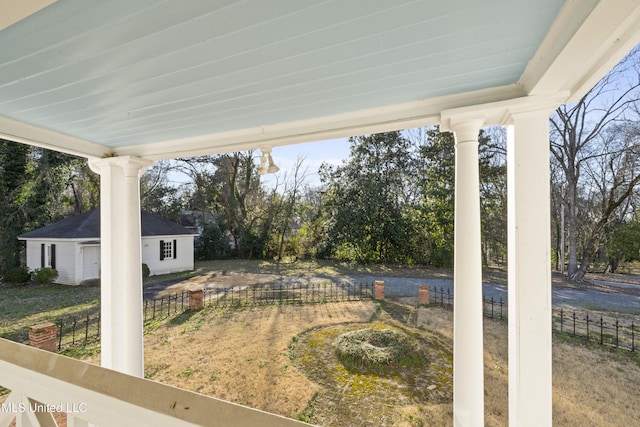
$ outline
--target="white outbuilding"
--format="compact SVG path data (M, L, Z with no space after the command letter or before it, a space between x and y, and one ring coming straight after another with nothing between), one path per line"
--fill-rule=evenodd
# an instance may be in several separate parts
M101 269L100 256L100 212L98 208L90 211L20 235L19 239L26 242L26 266L31 270L47 267L55 268L60 273L56 283L78 285L85 281L100 278ZM141 212L142 247L142 262L149 267L151 275L165 274L192 270L194 266L194 238L197 234L182 226L150 213Z

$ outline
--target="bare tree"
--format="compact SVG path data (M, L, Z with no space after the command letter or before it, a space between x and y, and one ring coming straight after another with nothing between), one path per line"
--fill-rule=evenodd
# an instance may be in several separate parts
M308 170L303 167L304 157L298 157L292 171L291 175L285 174L284 181L285 181L283 193L281 199L281 205L279 211L280 220L277 229L278 237L277 242L278 248L277 250L279 263L282 260L285 249L285 239L294 226L295 218L297 213L296 210L299 209L302 193L308 174Z
M552 161L559 172L556 176L561 180L551 187L562 194L557 195L565 206L569 253L568 273L570 280L581 281L596 250L606 225L612 215L631 195L640 178L638 164L638 141L631 125L638 120L638 104L640 100L640 83L638 61L640 52L637 48L596 85L588 94L575 104L561 106L550 119L550 128ZM578 264L579 232L579 205L585 193L590 191L589 200L599 193L599 203L590 203L593 209L588 216L588 227L584 230L582 258Z

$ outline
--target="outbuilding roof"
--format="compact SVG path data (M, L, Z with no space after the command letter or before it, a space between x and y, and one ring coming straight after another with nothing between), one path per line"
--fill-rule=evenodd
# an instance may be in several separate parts
M21 239L45 238L64 239L100 238L100 213L99 209L94 209L85 213L68 218L38 229L36 229L18 236ZM146 212L141 212L141 226L142 236L188 235L194 234L191 230L153 214Z

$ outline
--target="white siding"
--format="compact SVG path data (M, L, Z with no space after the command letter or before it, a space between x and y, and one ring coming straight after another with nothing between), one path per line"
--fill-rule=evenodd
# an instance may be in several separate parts
M194 235L180 236L142 237L142 262L147 264L152 275L157 275L194 270ZM49 245L56 244L56 270L60 273L56 283L71 285L78 285L84 280L83 261L83 252L81 242L75 240L29 239L26 243L26 259L27 267L32 271L41 267L41 244ZM177 254L176 258L171 257L160 260L160 240L173 243L175 240L177 248Z
M26 258L27 266L31 271L41 268L41 243L50 246L52 243L56 245L55 253L56 263L55 267L58 272L59 276L55 283L73 285L77 285L80 281L76 274L76 241L44 239L42 240L27 240L27 254Z
M191 234L186 236L143 237L142 242L142 261L147 264L152 275L156 275L193 270L194 266L194 238ZM160 241L169 241L173 243L174 239L177 244L177 254L176 258L170 258L160 259Z
M86 280L96 279L100 277L100 246L95 244L88 245L83 245L79 249L79 254L76 269L79 279Z
M26 243L26 265L29 270L34 270L40 267L40 247L41 241L28 240Z

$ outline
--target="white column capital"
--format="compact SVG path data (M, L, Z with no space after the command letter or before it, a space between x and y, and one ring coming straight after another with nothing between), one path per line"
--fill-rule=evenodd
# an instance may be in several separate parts
M551 99L544 103L542 102L535 103L528 105L517 105L507 109L501 123L504 126L509 126L514 125L517 120L524 118L530 118L542 116L546 119L556 110L561 103L556 99Z
M485 124L485 119L481 114L468 116L465 115L457 117L443 113L441 120L440 129L442 131L448 131L454 133L456 142L456 144L473 141L478 141L478 135L480 130Z
M488 103L450 109L442 111L440 117L440 130L456 132L456 127L476 121L482 121L481 127L485 126L504 125L510 124L513 117L518 115L535 114L545 111L549 114L568 99L569 95L569 91L562 91L553 93L525 96Z
M134 176L138 177L146 171L150 167L154 166L157 163L148 159L132 156L120 156L118 157L109 157L97 159L90 159L88 162L90 169L96 173L101 174L107 169L113 167L118 167L124 170L125 176Z

